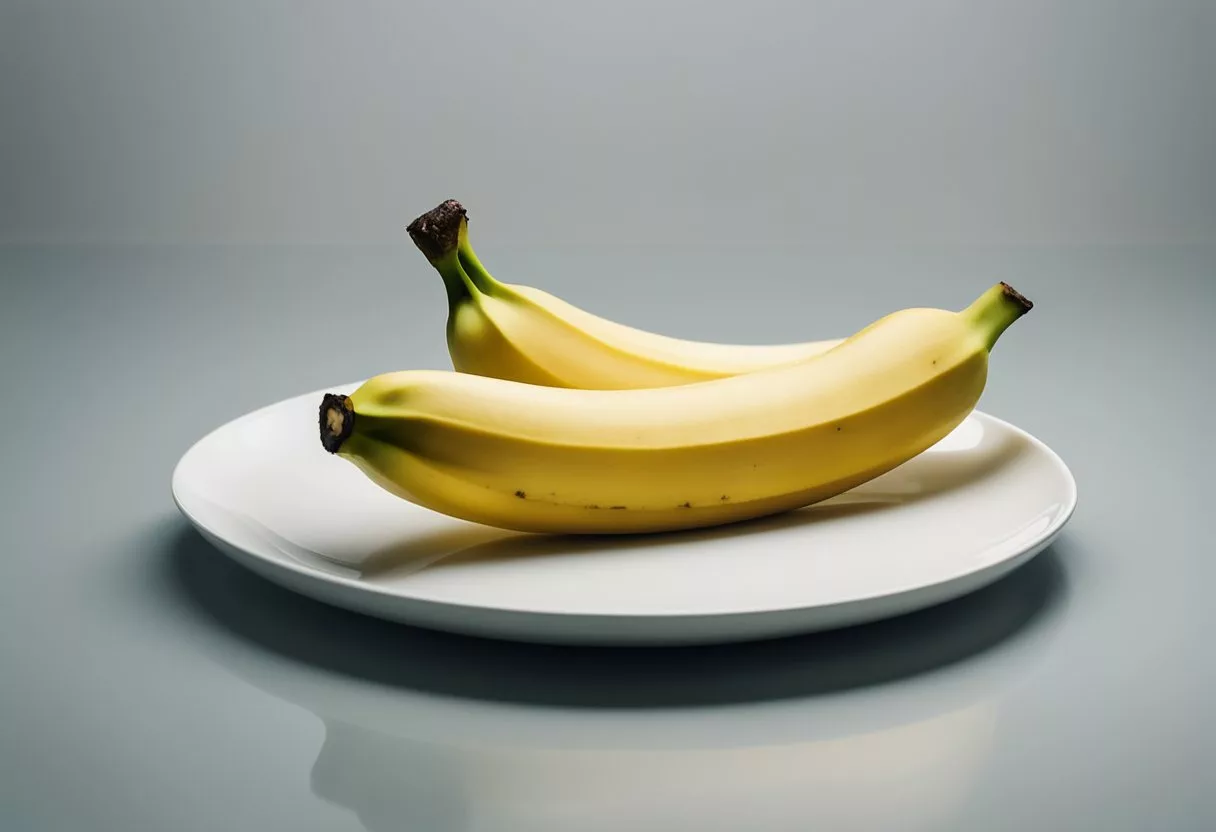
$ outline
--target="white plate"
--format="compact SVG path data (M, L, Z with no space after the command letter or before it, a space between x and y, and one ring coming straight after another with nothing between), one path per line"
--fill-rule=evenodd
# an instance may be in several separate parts
M322 450L316 430L317 391L244 415L204 437L183 456L173 473L173 496L184 515L220 549L262 576L323 602L424 627L484 636L541 642L659 644L737 641L822 630L897 615L957 597L993 582L1047 547L1067 522L1076 504L1076 484L1066 465L1046 445L1010 424L977 411L941 443L896 470L833 500L800 511L716 529L635 537L579 538L517 534L448 518L392 497L367 480L353 465ZM357 382L326 389L355 390Z

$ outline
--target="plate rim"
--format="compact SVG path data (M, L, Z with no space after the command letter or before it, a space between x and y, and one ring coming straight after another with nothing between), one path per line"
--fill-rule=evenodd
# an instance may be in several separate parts
M188 508L182 496L183 471L190 457L214 436L276 408L321 395L326 390L357 387L360 382L335 385L290 397L256 408L218 425L191 444L174 465L171 477L171 490L174 503L183 516L214 545L222 551L230 549L271 569L290 572L297 578L324 587L340 587L346 591L372 595L391 603L417 605L456 612L471 611L482 614L561 619L640 620L677 620L686 622L701 619L745 618L759 616L786 616L813 611L827 611L849 606L878 604L914 593L932 593L953 584L1000 570L1012 563L1016 569L1052 544L1075 513L1078 501L1078 489L1075 477L1061 456L1046 443L1023 428L975 407L966 417L989 421L1015 434L1047 456L1057 473L1062 475L1066 493L1064 507L1044 530L994 563L954 573L935 581L826 603L702 612L661 611L631 612L596 611L592 612L541 610L425 598L405 594L355 578L311 568L289 560L271 557L233 540L206 523ZM310 594L314 600L332 603ZM745 520L728 525L739 525L749 522ZM343 604L333 605L349 609L353 608ZM362 614L373 614L358 608Z

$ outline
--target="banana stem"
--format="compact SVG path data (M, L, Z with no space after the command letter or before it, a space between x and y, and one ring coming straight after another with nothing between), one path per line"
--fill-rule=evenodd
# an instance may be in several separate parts
M991 350L1001 335L1011 324L1033 308L1034 304L1006 283L1001 282L987 291L959 314L971 321L981 333L984 339L986 349Z
M467 299L479 291L475 283L465 271L462 265L458 250L454 249L441 257L431 261L443 280L447 294L450 308L454 308L458 303Z
M450 304L454 304L477 292L489 294L502 287L483 266L469 243L467 210L456 200L450 199L417 218L407 226L407 231L416 245L444 280Z
M471 280L475 287L484 294L492 294L503 287L488 271L482 264L471 246L466 232L461 234L458 250L458 262L467 279Z
M321 442L326 451L336 454L354 429L355 415L352 401L349 397L333 394L325 394L319 409L319 426Z

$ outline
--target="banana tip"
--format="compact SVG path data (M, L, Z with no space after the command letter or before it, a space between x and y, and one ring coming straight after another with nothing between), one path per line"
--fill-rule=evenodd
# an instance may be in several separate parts
M336 454L353 431L355 418L352 401L349 397L334 394L325 394L319 409L319 427L321 442L326 451Z
M456 199L448 199L433 209L419 216L408 225L406 230L415 244L429 260L433 261L449 253L459 245L460 229L462 223L467 221L467 211Z
M1015 289L1009 284L1002 281L1000 284L1005 296L1020 308L1022 315L1030 311L1034 305L1031 301Z

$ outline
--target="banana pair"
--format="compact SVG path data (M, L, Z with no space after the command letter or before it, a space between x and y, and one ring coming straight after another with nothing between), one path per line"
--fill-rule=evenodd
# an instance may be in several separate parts
M536 288L500 283L482 266L469 243L466 211L451 199L409 225L409 235L444 279L449 301L447 340L456 372L408 370L376 376L348 395L326 394L320 406L320 432L324 448L353 462L374 482L405 500L466 520L519 531L566 533L641 533L709 526L795 509L832 497L891 470L944 438L974 409L986 384L989 352L1004 331L1032 305L1004 282L992 287L961 312L915 307L890 314L844 340L768 346L725 345L687 341L642 331L592 315Z

